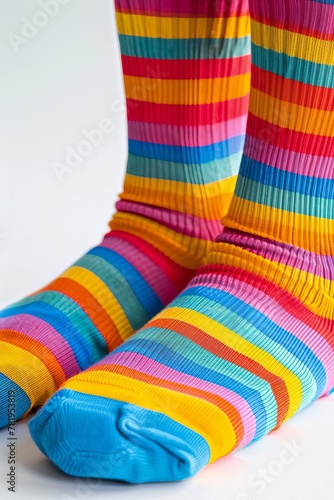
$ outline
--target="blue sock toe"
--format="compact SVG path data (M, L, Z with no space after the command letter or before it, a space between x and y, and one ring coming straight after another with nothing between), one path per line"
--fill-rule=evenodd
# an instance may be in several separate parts
M33 439L42 452L48 456L60 469L69 474L81 477L93 477L125 481L132 483L172 481L178 481L192 476L210 461L210 453L208 444L199 434L158 412L147 410L134 405L97 396L88 395L64 389L54 395L49 401L29 423L30 432Z
M23 416L29 409L31 405L31 401L27 395L19 386L6 376L0 373L0 399L1 403L0 412L0 428L8 426L9 420L17 420Z

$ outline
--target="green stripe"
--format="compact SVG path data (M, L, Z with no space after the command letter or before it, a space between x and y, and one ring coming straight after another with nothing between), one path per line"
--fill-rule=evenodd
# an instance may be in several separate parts
M147 178L174 181L199 185L208 184L215 182L234 176L238 173L242 155L241 152L230 156L202 164L185 164L141 157L131 154L128 155L127 174L140 177Z
M136 335L135 339L149 340L157 344L157 349L161 345L174 352L176 355L182 353L182 357L186 354L186 358L198 365L200 359L200 365L210 370L214 370L217 373L228 377L259 393L267 412L266 434L277 424L277 404L276 399L268 382L254 375L251 371L247 371L241 367L211 353L193 342L184 336L166 328L162 329L168 334L162 334L157 339L157 329L152 326L140 331Z
M313 196L304 195L259 183L243 177L239 174L238 180L235 192L236 196L242 199L262 205L296 214L315 217L321 219L325 219L334 220L334 202L325 198L321 198Z
M334 88L334 72L331 66L320 64L289 56L283 53L281 53L258 46L253 43L252 46L252 60L254 65L262 69L285 78L316 86L327 88Z
M127 281L119 270L103 259L95 255L87 254L74 264L76 266L81 267L95 274L109 289L123 310L133 330L137 330L150 319L147 313L143 308Z
M259 348L274 358L279 363L295 375L300 381L302 388L303 404L307 401L312 401L316 392L317 385L313 374L305 364L283 346L269 337L250 322L245 319L235 312L230 307L220 304L213 300L207 299L202 296L192 295L189 301L190 295L189 293L184 297L180 296L174 300L173 305L182 308L186 304L185 310L197 312L205 312L206 316L220 324L236 334L242 339ZM242 300L230 295L232 302L238 302ZM238 342L234 336L230 339L233 340L237 349ZM254 309L251 305L247 307ZM229 294L224 291L224 295Z
M156 39L123 35L119 35L121 51L123 55L146 58L159 59L223 59L242 56L250 53L251 45L249 36L233 39Z
M107 349L105 340L94 324L81 307L69 297L65 294L50 290L46 290L26 298L10 306L14 307L42 302L55 308L65 315L75 328L82 336L89 346L94 356L91 363L98 361L104 353L107 354Z

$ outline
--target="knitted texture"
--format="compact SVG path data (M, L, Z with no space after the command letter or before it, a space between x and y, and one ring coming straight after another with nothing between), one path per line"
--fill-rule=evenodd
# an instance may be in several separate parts
M0 428L8 422L7 391L14 391L16 396L16 418L21 417L34 406L43 404L65 380L96 362L134 333L176 296L195 273L196 266L202 263L210 244L221 228L220 220L228 209L244 142L250 80L250 21L246 5L233 0L227 9L222 6L215 8L210 1L179 2L175 0L135 1L116 0L116 13L122 57L128 114L129 155L123 192L116 206L117 211L110 224L111 232L105 236L101 244L90 251L48 286L0 313Z
M133 337L93 367L68 381L31 423L30 428L36 443L57 465L69 474L102 477L137 482L179 480L193 475L206 464L261 438L318 398L327 394L334 388L334 233L333 229L334 127L334 1L290 0L251 0L253 75L245 152L231 208L224 222L227 228L218 239L204 266L198 270L197 275L177 298ZM53 440L54 428L60 432L61 440ZM76 432L75 425L79 420L85 431ZM95 428L104 429L103 436L89 430Z

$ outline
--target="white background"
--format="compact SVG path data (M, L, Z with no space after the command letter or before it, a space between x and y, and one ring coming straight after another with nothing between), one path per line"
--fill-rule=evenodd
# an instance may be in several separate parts
M53 17L37 17L41 9L38 0L0 0L0 296L0 306L4 306L46 284L92 246L98 243L107 226L117 195L121 189L126 157L126 124L124 111L119 111L124 100L117 40L111 0L71 0ZM7 491L6 480L7 467L6 430L0 431L0 498L79 500L110 498L154 498L238 500L311 500L318 498L333 498L334 428L334 396L316 404L261 441L206 468L194 479L178 484L131 486L108 482L91 483L64 476L38 451L29 436L25 422L17 424L18 448L17 491L15 495ZM60 177L55 174L55 162L64 163L69 148L76 148L85 137L83 131L96 129L104 119L112 120L113 128L78 166ZM46 25L30 32L30 39L14 39L26 25L26 18ZM294 453L285 451L294 446Z

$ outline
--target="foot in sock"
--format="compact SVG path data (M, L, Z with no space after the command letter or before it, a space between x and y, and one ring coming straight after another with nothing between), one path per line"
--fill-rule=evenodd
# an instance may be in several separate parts
M192 476L204 466L240 447L259 439L320 397L329 394L334 386L334 242L333 197L334 161L334 54L332 48L334 33L334 3L303 0L290 1L252 0L253 74L246 146L236 190L228 216L223 221L227 228L217 240L207 259L185 290L164 310L135 335L90 369L72 378L50 400L30 423L31 434L39 448L65 472L73 475L108 478L136 482L180 480Z
M195 273L208 251L209 246L221 229L220 219L226 213L231 200L243 148L248 105L250 61L249 17L245 10L233 12L229 21L227 14L213 8L210 2L196 2L181 12L178 0L135 3L119 0L117 4L117 16L128 107L129 155L123 193L116 206L117 211L110 225L111 231L99 246L93 249L47 287L0 313L0 427L7 425L6 404L9 390L14 390L16 399L16 418L22 417L34 406L41 405L70 377L95 363L133 334L175 297Z

